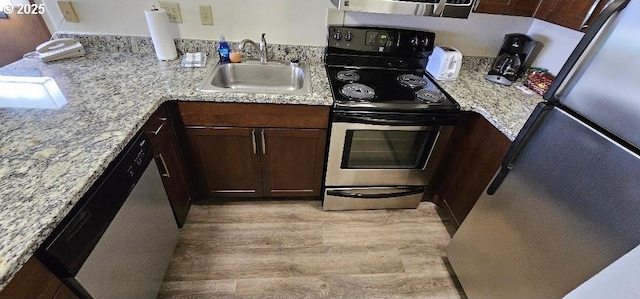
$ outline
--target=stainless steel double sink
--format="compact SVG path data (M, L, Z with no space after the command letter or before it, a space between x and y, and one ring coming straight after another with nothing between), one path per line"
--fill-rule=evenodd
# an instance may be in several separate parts
M204 82L200 85L198 89L205 92L231 92L254 93L266 93L297 94L302 95L311 93L311 83L308 63L296 63L296 64L277 61L262 62L249 60L241 63L227 63L223 64L219 63L206 75Z

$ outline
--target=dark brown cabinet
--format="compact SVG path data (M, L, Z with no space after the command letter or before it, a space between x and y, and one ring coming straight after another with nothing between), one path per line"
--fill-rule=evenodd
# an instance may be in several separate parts
M444 207L451 215L455 225L459 226L463 221L474 205L499 168L502 159L511 143L509 139L483 117L475 113L465 113L461 118L450 140L447 153L437 170L437 174L431 184L435 191L434 202L439 205Z
M187 134L194 158L199 179L200 193L207 197L258 197L319 196L320 192L326 139L326 129L293 129L208 127L206 128L187 128Z
M257 154L258 146L255 137L255 129L244 128L207 127L205 128L186 128L187 136L194 161L194 165L197 172L197 190L203 197L216 196L231 197L258 196L262 195L260 164L260 158Z
M536 0L532 1L526 0L477 0L479 1L474 12L481 13L497 14L519 16L532 16L538 19L546 21L569 28L582 31L586 30L595 19L603 8L607 5L609 1L593 0Z
M324 164L329 107L321 106L184 102L180 102L179 107L186 130L198 197L205 198L250 197L310 197L320 196Z
M160 107L150 118L144 126L144 130L153 145L154 158L162 178L163 183L177 222L179 227L182 227L186 218L191 205L191 194L187 171L185 165L180 145L174 129L173 119L170 112L169 105L165 104Z
M264 196L270 197L283 196L319 196L321 192L321 186L324 162L327 130L323 129L262 129L261 133L262 147L264 151L261 156L262 162L262 179Z
M50 298L59 299L74 299L78 297L52 273L37 258L31 257L16 274L0 293L0 299L18 299L22 298L37 299L46 299Z
M500 14L504 15L523 16L533 16L538 6L539 1L535 0L534 1L530 0L479 0L478 4L474 12L479 13Z
M535 18L543 20L566 27L577 30L586 30L593 21L608 2L609 1L583 0L541 0L538 8L534 16Z

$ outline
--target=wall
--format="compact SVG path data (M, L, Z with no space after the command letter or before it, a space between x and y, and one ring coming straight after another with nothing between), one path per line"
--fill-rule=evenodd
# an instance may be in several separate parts
M212 40L218 40L222 32L229 41L239 41L246 38L257 40L262 32L267 33L267 41L271 43L309 45L324 45L326 37L326 11L331 5L330 0L239 0L235 1L225 0L169 0L179 3L184 23L174 25L176 37ZM144 10L150 9L153 5L157 5L157 1L147 0L132 1L128 0L73 0L73 6L81 22L77 23L63 23L59 30L65 32L149 36ZM50 30L55 31L62 17L55 0L36 0L36 2L44 3L47 8L46 20ZM199 15L199 5L211 5L214 24L213 26L201 25Z
M546 68L553 74L557 74L565 62L584 34L581 32L536 19L526 33L543 44L542 50L531 65Z
M322 46L326 45L326 29L328 9L333 7L329 0L240 0L236 1L220 0L173 0L179 2L184 23L175 25L175 37L217 40L222 32L228 40L237 41L247 38L257 39L261 32L266 32L268 42L274 43ZM532 22L531 18L476 14L472 14L468 20L458 19L359 13L348 13L338 20L347 24L359 24L397 26L433 30L438 34L436 42L457 47L466 55L495 56L504 34L511 32L527 32ZM119 0L74 0L73 4L81 23L63 23L58 30L66 32L109 34L144 36L149 35L143 11L157 2L148 0L135 1ZM55 30L62 17L55 0L37 0L46 4L48 15L44 17L50 29ZM198 7L202 4L212 5L214 26L200 25Z
M466 56L495 56L505 33L526 33L541 41L545 45L532 65L544 67L556 74L581 37L582 33L532 18L472 13L468 19L439 18L350 12L344 13L335 10L329 0L239 0L235 1L223 0L173 0L180 4L184 23L173 25L175 37L212 40L217 40L222 32L229 41L239 41L246 38L257 39L262 32L267 33L267 41L271 43L322 46L326 45L326 28L327 22L334 24L395 26L431 30L436 32L436 43L458 48ZM51 31L82 33L149 36L143 11L158 3L152 0L129 1L125 0L75 0L73 3L81 23L63 23L59 26L62 16L57 7L56 0L36 0L37 3L45 3L47 10L44 19ZM198 8L201 4L212 6L214 26L200 25Z

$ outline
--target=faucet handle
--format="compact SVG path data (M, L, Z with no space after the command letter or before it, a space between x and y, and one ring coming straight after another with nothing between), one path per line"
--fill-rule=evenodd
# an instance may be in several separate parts
M266 50L267 45L265 37L266 34L264 33L261 34L260 46L261 50Z

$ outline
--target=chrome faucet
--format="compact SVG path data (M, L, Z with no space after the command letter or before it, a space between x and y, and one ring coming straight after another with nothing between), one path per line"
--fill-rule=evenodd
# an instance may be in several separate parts
M260 56L260 62L263 63L267 63L268 61L267 56L268 54L267 49L267 45L265 37L265 33L262 33L261 38L259 45L260 46L250 39L245 39L240 42L240 49L244 49L247 43L254 47L255 50L257 50Z

